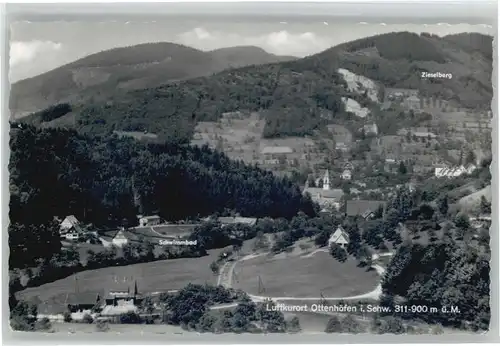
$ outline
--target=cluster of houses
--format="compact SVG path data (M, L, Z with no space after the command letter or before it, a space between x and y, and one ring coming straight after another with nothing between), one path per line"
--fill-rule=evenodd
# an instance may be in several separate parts
M122 248L128 244L137 243L142 243L145 239L154 244L162 244L164 240L176 240L185 238L191 234L199 223L185 224L168 224L162 223L162 219L157 215L148 216L138 215L139 226L128 229L121 227L120 229L99 231L92 230L86 230L73 214L65 218L60 224L60 234L63 239L73 242L79 241L86 242L90 242L89 237L92 236L92 238L106 248L115 247ZM246 224L250 226L255 225L257 218L252 218L236 216L234 217L218 217L216 220L224 227L231 224ZM200 221L208 221L212 218L205 218Z
M317 185L322 181L322 187L309 187L308 180L302 194L309 194L314 202L318 203L322 209L321 212L326 214L330 212L330 210L340 210L342 198L344 195L343 189L333 189L332 186L329 170L326 170L322 179L315 180ZM361 200L349 200L345 202L345 216L360 216L366 219L368 219L374 216L376 211L381 207L385 210L385 202L381 201ZM351 179L351 174L352 164L344 169L340 177L343 179Z
M446 177L447 178L458 177L464 174L470 174L474 172L477 168L474 164L470 164L466 166L462 165L456 166L446 166L444 165L439 167L435 167L434 172L435 177L440 178Z
M139 226L128 229L122 228L114 230L103 230L99 231L89 229L83 225L74 215L69 215L62 220L59 231L62 239L72 242L88 242L99 243L105 247L111 247L113 246L121 248L128 244L136 242L142 242L145 238L154 243L159 243L163 240L179 239L188 236L198 224L168 224L162 223L162 219L157 215L148 216L138 215Z
M73 321L79 321L83 320L85 315L89 315L95 320L118 320L120 315L130 312L137 313L142 302L145 296L139 292L137 281L130 278L123 278L123 281L114 276L108 280L107 287L99 292L95 291L86 291L80 292L77 285L77 277L75 277L75 292L63 294L55 297L38 305L38 319L46 317L51 320L60 321L64 321L64 312L69 312Z

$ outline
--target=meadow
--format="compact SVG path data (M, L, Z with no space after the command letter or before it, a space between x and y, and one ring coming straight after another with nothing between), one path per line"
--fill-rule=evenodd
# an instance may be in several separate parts
M84 271L59 280L36 287L28 288L17 293L19 298L43 302L78 291L78 293L93 292L101 294L108 288L132 288L137 279L138 291L142 294L181 289L189 283L202 284L216 284L217 278L209 268L209 264L217 258L222 249L209 251L209 255L199 258L186 258L158 261L124 266L104 268Z
M233 287L241 289L251 294L279 297L318 297L322 294L326 297L345 297L362 294L374 290L379 280L377 273L357 266L357 262L351 259L342 264L331 257L328 253L320 252L311 257L287 256L259 257L238 263L235 268L235 276L233 280ZM261 282L259 286L259 276Z

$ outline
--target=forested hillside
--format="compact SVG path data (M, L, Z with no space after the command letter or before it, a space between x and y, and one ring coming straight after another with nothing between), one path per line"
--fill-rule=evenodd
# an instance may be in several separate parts
M319 54L325 58L339 56L339 66L381 82L387 87L411 88L418 89L423 96L435 96L448 100L452 100L464 107L471 108L478 107L484 109L490 105L493 93L491 82L492 64L492 37L484 35L467 33L454 36L441 37L429 34L423 34L419 35L405 32L379 35L350 42ZM450 73L454 76L450 79L421 79L421 72L433 72Z
M463 44L456 44L451 40L425 34L419 35L403 32L380 35L351 42L312 56L299 60L228 70L209 77L203 77L168 85L130 92L102 102L96 102L74 107L69 125L85 132L105 134L114 130L135 131L146 131L158 134L166 140L186 142L191 138L194 127L198 121L218 120L224 112L243 110L259 111L266 121L264 136L273 137L310 134L334 119L338 120L349 117L340 98L349 96L365 107L371 108L369 97L347 90L347 85L336 69L342 67L375 80L388 87L418 88L423 95L432 95L451 100L468 107L488 107L492 97L491 76L492 60L483 54L460 48ZM421 71L452 73L453 79L438 79L426 80L421 78Z
M413 244L402 245L398 250L387 271L383 285L384 292L390 297L399 296L404 297L404 306L436 307L439 311L431 313L423 313L419 311L406 311L407 318L418 317L433 323L440 323L448 326L487 330L489 326L490 314L489 296L490 288L490 255L465 242L453 239L452 233L448 233L443 240L424 246ZM452 306L458 308L459 312L451 313ZM447 310L443 311L444 306Z
M78 103L90 101L104 100L123 91L155 87L168 82L209 75L229 68L291 60L294 57L286 57L276 56L256 47L235 47L206 52L178 44L162 42L142 44L128 47L116 48L90 55L81 59L38 76L14 83L11 88L10 101L11 112L16 118L28 112L39 111L53 104L64 102Z
M206 148L156 144L141 144L129 139L113 136L105 138L82 136L73 131L59 130L38 130L32 127L25 126L11 130L10 182L11 186L10 222L41 223L51 220L54 215L75 215L80 219L98 225L120 223L123 218L135 223L137 205L146 213L156 211L167 220L176 220L198 215L207 215L229 209L244 215L282 217L291 217L301 210L309 214L313 213L311 202L303 197L299 188L285 178L274 177L271 173L229 159L223 154ZM134 205L134 197L141 202Z

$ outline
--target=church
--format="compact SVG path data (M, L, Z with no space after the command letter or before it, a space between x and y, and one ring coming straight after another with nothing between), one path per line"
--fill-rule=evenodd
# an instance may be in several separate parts
M340 200L343 195L342 189L332 189L331 182L330 174L328 168L324 174L322 179L323 183L323 187L309 187L309 181L306 181L306 185L303 191L303 194L309 194L312 200L317 203L323 208L334 208L338 210L340 207Z

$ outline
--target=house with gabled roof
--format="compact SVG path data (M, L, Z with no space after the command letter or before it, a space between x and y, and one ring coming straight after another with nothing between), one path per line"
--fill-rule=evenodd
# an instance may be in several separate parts
M331 235L328 241L328 246L330 247L334 244L336 244L344 248L349 244L349 237L348 233L344 230L342 226L338 226L334 233Z
M74 215L70 215L65 217L65 219L61 222L60 227L60 234L63 235L72 231L81 232L81 228L79 222Z
M139 221L139 225L142 227L149 226L153 226L158 225L161 223L161 219L160 216L156 215L146 216L138 215Z
M73 313L76 312L90 311L95 307L102 303L100 294L96 292L79 292L77 293L68 293L66 297L65 305L67 306L69 311Z
M383 212L385 215L385 208L386 204L384 201L362 200L351 200L346 202L346 216L361 216L366 220L370 219L374 216L376 211L381 207L383 208Z
M340 179L347 180L351 180L352 178L352 171L349 169L345 169L340 176L342 178Z

